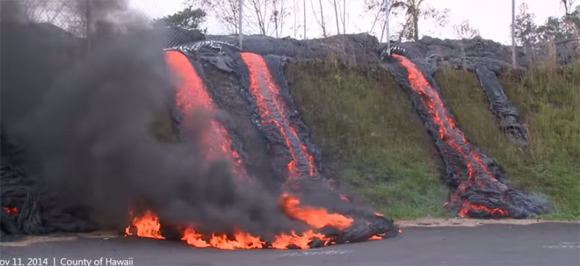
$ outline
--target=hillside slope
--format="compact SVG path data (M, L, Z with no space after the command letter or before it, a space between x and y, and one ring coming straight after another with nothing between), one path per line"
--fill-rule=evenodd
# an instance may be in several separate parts
M553 203L555 211L545 218L580 219L580 180L579 176L580 132L580 66L578 61L560 69L547 65L539 65L520 75L506 73L500 80L505 92L520 112L529 137L529 145L525 148L521 148L511 143L495 124L494 117L487 110L487 101L474 74L461 71L445 70L437 74L436 78L443 95L452 109L461 127L478 146L498 161L514 184L533 192L545 193Z
M374 66L358 67L339 67L335 64L319 62L298 62L287 67L287 74L294 99L305 122L310 128L314 138L324 152L328 173L353 186L362 196L381 210L385 210L395 219L431 216L447 216L442 207L448 192L440 180L443 173L441 160L406 95L386 70ZM529 145L523 148L513 144L501 130L489 109L487 100L474 73L459 70L441 69L435 76L443 97L469 139L497 161L505 170L508 178L516 187L545 194L553 204L554 212L542 217L558 219L580 219L580 209L578 197L580 193L579 164L580 135L579 110L580 64L576 62L557 71L547 67L536 67L521 75L506 73L499 79L508 97L519 111L529 135Z

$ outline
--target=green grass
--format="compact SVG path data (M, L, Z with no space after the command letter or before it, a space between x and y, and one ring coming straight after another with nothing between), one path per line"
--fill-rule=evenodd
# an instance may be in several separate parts
M424 129L406 94L397 84L391 74L379 66L355 67L340 67L327 62L298 62L289 65L286 72L290 85L293 98L305 123L309 126L315 142L322 148L325 166L329 175L351 185L360 195L380 211L396 219L405 219L446 215L442 205L446 201L447 190L439 179L441 175L440 161L433 144Z
M559 70L549 65L539 65L521 75L507 73L499 80L511 102L516 106L527 130L529 141L528 147L522 148L512 144L500 129L493 116L488 110L488 103L475 74L456 70L445 70L438 73L436 79L443 97L447 102L456 118L460 127L473 142L494 159L506 170L508 179L517 187L533 192L545 193L553 204L554 212L541 217L547 219L580 219L580 68L580 61Z

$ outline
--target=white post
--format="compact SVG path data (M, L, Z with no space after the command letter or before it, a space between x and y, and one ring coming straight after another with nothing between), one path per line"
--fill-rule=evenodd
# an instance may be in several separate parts
M239 27L238 31L239 35L239 48L242 49L243 35L242 27L243 21L243 0L239 0L239 15L238 13L239 19Z
M390 54L390 41L389 37L390 33L389 28L389 0L385 0L384 3L386 24L385 25L386 36L387 46L387 50Z
M516 5L516 1L514 0L512 0L512 30L511 28L512 34L512 65L515 69L517 65L516 52L516 46L515 27L515 20L516 14L515 16Z

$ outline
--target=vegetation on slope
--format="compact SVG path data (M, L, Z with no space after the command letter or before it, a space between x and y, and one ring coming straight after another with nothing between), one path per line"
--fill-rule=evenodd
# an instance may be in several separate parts
M396 219L444 215L445 211L442 206L447 197L447 190L439 179L441 175L440 160L433 144L423 127L405 92L398 86L391 74L379 66L353 67L342 67L326 62L310 62L295 62L288 65L286 75L290 85L291 93L304 121L311 130L315 143L322 148L326 174L349 184L365 199L381 211Z
M553 204L554 212L544 218L563 219L580 219L580 61L560 69L550 64L540 64L523 74L509 73L500 78L500 82L509 98L519 111L529 137L529 147L522 148L512 144L499 128L493 116L488 109L488 103L475 74L457 70L443 70L436 75L436 80L441 90L442 95L449 105L461 128L471 140L503 167L509 180L515 185L531 192L539 192L547 195Z
M311 130L315 142L322 148L327 174L353 186L358 193L380 210L397 219L447 215L441 204L446 200L447 190L439 179L442 173L441 162L433 145L406 94L396 83L391 74L378 66L354 67L338 67L334 64L322 62L296 62L289 65L286 72L292 95L305 122ZM506 177L518 188L545 194L553 204L554 212L543 217L547 219L580 219L580 61L560 69L550 65L539 65L522 74L507 73L499 79L509 98L519 111L528 134L529 146L524 148L514 145L501 130L489 109L487 100L474 73L458 70L443 69L435 76L443 96L462 129L471 141L498 162L506 172Z

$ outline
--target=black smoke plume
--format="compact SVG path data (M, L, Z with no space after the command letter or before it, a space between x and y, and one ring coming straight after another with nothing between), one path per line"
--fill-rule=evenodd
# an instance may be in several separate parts
M228 163L220 161L210 164L204 164L194 138L189 141L178 143L160 141L151 132L151 127L168 108L175 94L164 60L160 34L152 29L136 28L133 19L129 27L121 21L101 20L93 26L97 33L101 27L108 29L107 34L86 53L82 41L51 25L28 22L25 18L2 20L2 59L1 64L3 161L2 188L28 193L2 194L2 202L17 205L27 202L32 204L15 206L21 210L19 216L27 215L36 227L24 233L45 233L62 230L88 230L94 228L122 228L128 224L127 209L135 204L144 203L164 220L174 224L194 223L217 232L232 230L236 225L250 232L266 235L295 227L278 209L276 198L255 185L241 186L235 183ZM19 181L9 178L4 159L10 157L4 145L4 138L16 143L24 150L26 174L18 176ZM126 7L122 2L108 1L108 5L95 13L105 19ZM207 118L198 114L192 118L190 136L194 136L207 124ZM2 11L19 8L15 2L2 1ZM65 219L64 212L95 224L91 227L78 219ZM113 31L124 25L123 31ZM5 214L2 209L4 231Z

